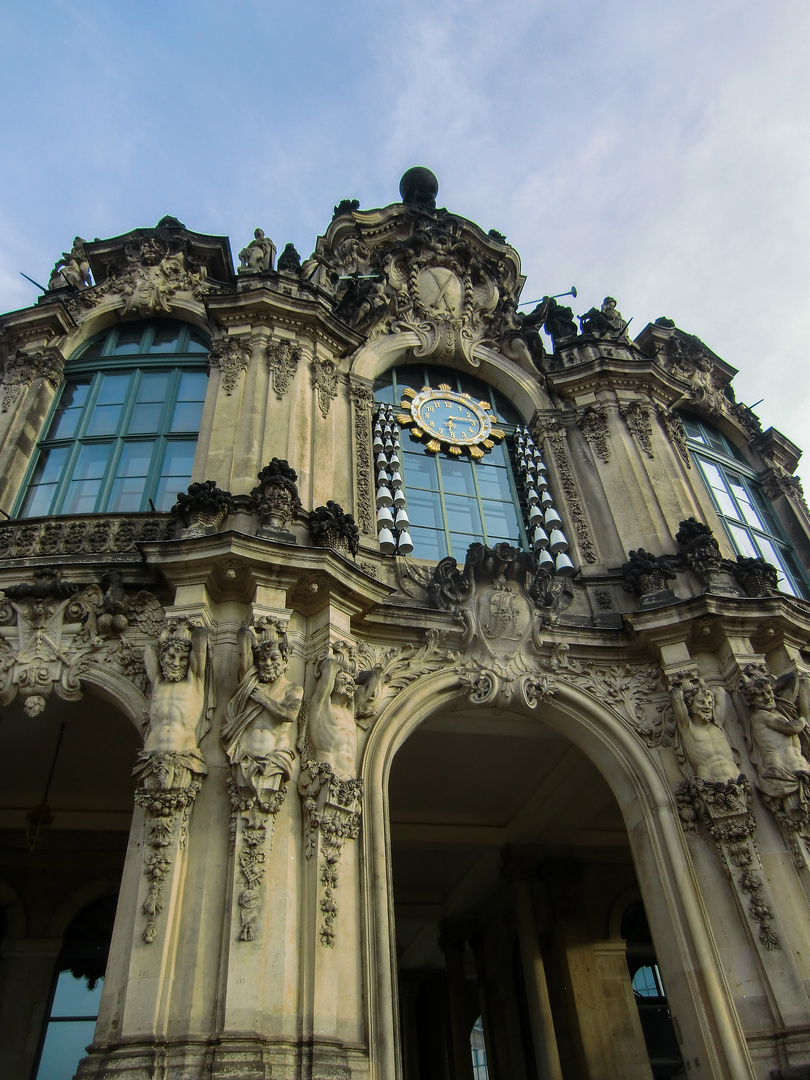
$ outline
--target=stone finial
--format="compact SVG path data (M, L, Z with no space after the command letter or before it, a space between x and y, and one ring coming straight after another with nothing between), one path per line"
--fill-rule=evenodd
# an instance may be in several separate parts
M752 558L739 555L730 572L748 597L762 597L774 595L778 592L778 573L775 567L761 558Z
M439 189L438 180L433 172L427 168L422 166L409 168L402 176L399 187L402 202L409 205L431 210L435 209L436 204L435 200Z
M216 532L222 522L233 506L233 499L229 492L223 491L217 487L214 480L190 484L187 493L178 493L177 501L170 511L183 523L181 535L185 538L206 535Z
M665 558L658 557L641 548L629 551L629 559L622 567L624 590L636 595L642 605L651 605L655 603L667 602L674 599L674 595L668 587L668 581L675 578L676 574L671 568Z
M359 549L359 530L352 515L345 514L341 506L333 500L328 500L325 506L316 507L310 514L309 529L316 546L327 547L345 554L350 553L355 556Z
M271 462L258 473L259 485L250 492L263 523L259 533L284 531L289 521L295 516L301 505L297 487L297 474L285 459L273 458ZM287 534L287 538L292 538L292 534Z

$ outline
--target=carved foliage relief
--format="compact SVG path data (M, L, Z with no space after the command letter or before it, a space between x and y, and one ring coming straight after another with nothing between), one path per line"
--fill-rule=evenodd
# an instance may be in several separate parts
M6 412L15 404L23 390L28 388L37 377L44 377L55 390L61 385L64 377L64 359L58 349L52 347L29 352L19 349L7 358L2 378L3 396L0 411Z
M597 555L591 539L590 532L573 474L566 447L566 431L562 422L556 418L549 418L539 422L531 433L538 444L546 440L551 447L561 484L565 495L567 506L577 534L578 546L586 562L594 564L597 560Z
M289 341L280 341L268 345L267 356L268 367L272 377L273 389L280 401L288 391L302 357L301 348L292 345Z

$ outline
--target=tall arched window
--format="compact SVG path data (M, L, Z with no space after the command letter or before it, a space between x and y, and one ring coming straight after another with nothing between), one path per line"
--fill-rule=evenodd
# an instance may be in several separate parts
M741 555L753 558L762 558L776 568L779 574L779 589L795 596L808 596L807 582L793 551L787 542L757 476L742 454L723 433L692 415L681 413L681 418L693 456L712 496L716 508L736 552Z
M527 543L508 448L509 438L520 418L511 403L491 387L477 379L446 369L414 365L389 370L375 384L375 399L399 409L404 389L416 390L447 384L456 392L470 394L475 400L489 402L498 421L498 427L507 432L507 439L497 444L477 462L466 455L455 456L441 452L432 453L403 429L401 472L415 557L434 561L450 555L463 562L469 544L479 540L491 545L505 541L523 548Z
M207 383L206 358L211 342L190 325L168 319L116 326L93 339L66 364L66 379L34 459L31 475L18 510L19 517L168 510L190 479Z

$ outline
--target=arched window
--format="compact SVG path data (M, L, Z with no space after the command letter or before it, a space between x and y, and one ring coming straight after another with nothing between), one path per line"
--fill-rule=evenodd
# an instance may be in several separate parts
M626 952L628 967L654 1080L662 1080L682 1073L683 1065L644 909L640 902L630 906L623 915L620 933L626 941Z
M509 438L520 418L511 403L491 387L477 379L446 369L414 365L390 370L376 382L375 397L378 402L392 405L397 412L406 387L418 392L424 387L436 388L447 383L455 392L469 394L477 401L489 402L500 428L507 433L507 439L494 445L482 458L475 460L465 454L431 453L415 438L402 431L401 473L415 557L436 561L450 554L462 562L470 544L479 540L491 546L504 541L525 549L527 542L508 448Z
M207 383L206 358L211 342L189 324L167 320L118 325L93 339L66 364L66 379L34 459L32 472L18 511L19 517L168 510L190 480Z
M753 558L762 558L776 568L779 574L779 589L795 596L808 596L807 583L793 551L787 542L756 475L742 454L723 433L692 415L681 413L681 417L692 454L705 481L734 548L738 554Z
M76 915L68 927L58 963L58 972L35 1076L37 1080L59 1080L74 1073L79 1062L85 1055L85 1048L93 1039L117 902L115 897L108 897L91 903Z

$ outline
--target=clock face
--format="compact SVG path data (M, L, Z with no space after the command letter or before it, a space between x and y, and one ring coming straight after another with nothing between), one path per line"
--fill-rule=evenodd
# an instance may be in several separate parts
M494 444L493 439L502 439L505 434L493 426L490 404L476 400L469 395L456 392L447 384L441 384L436 388L423 387L418 393L408 388L403 391L405 398L401 403L402 409L409 409L409 414L400 415L398 419L401 425L411 425L411 433L415 438L426 438L426 448L434 453L444 449L458 457L464 448L475 458L483 457L484 449L490 449Z

